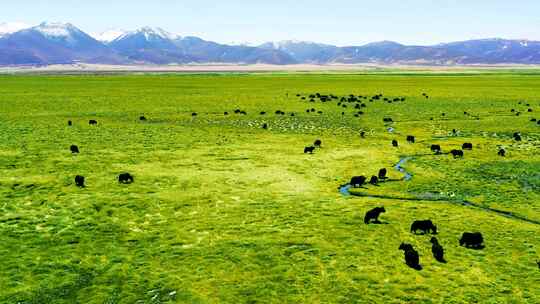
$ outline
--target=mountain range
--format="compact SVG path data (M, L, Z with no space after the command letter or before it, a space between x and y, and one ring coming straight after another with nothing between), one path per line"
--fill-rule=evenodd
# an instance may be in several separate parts
M360 46L341 47L311 42L297 41L270 42L257 46L235 45L221 44L190 36L182 37L158 28L144 27L134 31L111 30L104 33L91 35L68 23L55 23L45 22L31 28L21 23L12 24L0 23L0 65L41 65L82 63L109 64L154 64L165 65L169 64L208 63L249 64L263 63L268 64L326 64L339 63L350 64L367 63L390 64L422 64L441 65L464 64L540 64L540 41L496 39L484 39L447 43L430 46L409 46L390 41L375 42Z

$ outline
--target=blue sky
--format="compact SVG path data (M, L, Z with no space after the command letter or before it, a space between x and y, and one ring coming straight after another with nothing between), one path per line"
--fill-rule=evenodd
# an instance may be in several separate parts
M144 26L157 26L181 35L193 35L220 42L260 42L292 39L313 41L343 45L358 45L372 41L391 40L403 43L423 45L476 38L488 38L495 37L540 40L540 0L430 0L386 0L372 1L350 0L293 0L289 1L225 0L220 1L198 0L194 1L146 0L6 0L0 11L0 22L20 21L31 24L36 24L42 21L56 21L71 22L87 32L100 32L114 27L129 30Z

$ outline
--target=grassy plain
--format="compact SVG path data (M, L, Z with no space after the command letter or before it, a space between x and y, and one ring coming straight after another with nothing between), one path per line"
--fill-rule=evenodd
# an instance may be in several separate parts
M332 74L265 74L0 76L0 303L468 303L540 303L540 271L536 263L540 257L540 211L540 126L529 119L540 118L540 73L440 74ZM361 189L360 193L401 198L426 197L416 201L340 195L337 189L354 175L372 175L385 166L393 180L403 176L391 167L406 156L414 156L404 167L413 174L413 180L390 182ZM316 93L341 95L356 94L408 98L403 103L366 102L365 115L354 117L352 107L342 108L333 103L300 101L295 95ZM447 265L433 260L428 236L414 236L408 231L412 220L432 219L440 230L439 240L446 249ZM422 272L407 268L398 247L402 241L411 242L420 253ZM463 231L481 231L487 247L481 251L459 248L458 241ZM466 142L472 142L475 148L459 160L447 155L431 155L429 145L439 143L446 153ZM364 225L364 212L382 204L388 211L381 216L384 225ZM485 207L513 213L531 222L460 204L463 199ZM134 185L118 185L116 175L126 171L136 176ZM323 147L310 156L301 152L316 139L322 139ZM73 179L76 174L85 175L87 188L76 188ZM393 117L395 131L389 134L382 118ZM68 149L75 143L82 153L73 156ZM405 135L415 135L418 143L406 144ZM308 107L323 111L322 115L305 113ZM522 133L522 142L512 140L512 132ZM497 156L499 146L508 150L505 158ZM232 113L237 108L247 111L247 116ZM88 126L88 119L97 119L99 126ZM400 148L391 147L392 138L400 141ZM287 115L274 115L275 110L285 111ZM511 108L523 113L516 117ZM429 200L434 195L443 201ZM138 121L142 114L149 120Z

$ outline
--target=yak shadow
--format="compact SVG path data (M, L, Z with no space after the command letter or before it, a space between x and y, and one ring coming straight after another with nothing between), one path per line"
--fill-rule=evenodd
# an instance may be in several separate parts
M429 235L427 234L433 235L437 235L437 233L429 232L426 231L418 233L416 231L412 231L410 232L414 235Z
M412 264L406 263L407 266L418 271L422 270L422 266L419 264Z
M440 258L439 260L439 258L435 258L438 262L446 264L447 262L444 258Z
M485 248L485 245L468 246L467 246L465 246L467 245L461 246L467 249L477 250L481 250Z

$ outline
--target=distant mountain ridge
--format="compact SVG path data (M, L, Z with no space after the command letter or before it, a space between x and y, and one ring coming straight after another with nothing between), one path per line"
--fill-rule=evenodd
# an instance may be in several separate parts
M268 42L258 46L220 44L195 37L182 37L159 28L144 27L134 31L111 30L104 33L91 36L70 23L59 23L45 22L33 27L20 23L0 23L0 65L35 65L68 64L79 62L105 64L153 64L166 65L170 64L207 63L252 64L260 63L269 64L331 64L335 63L352 64L368 63L389 64L424 64L441 65L464 64L540 64L540 42L526 40L484 39L447 43L430 46L409 46L390 41L375 42L359 46L338 47L332 45L301 41Z

